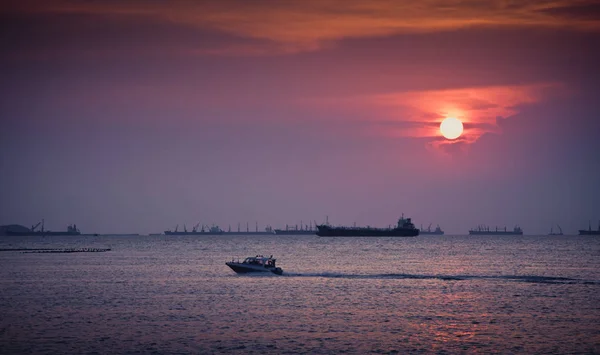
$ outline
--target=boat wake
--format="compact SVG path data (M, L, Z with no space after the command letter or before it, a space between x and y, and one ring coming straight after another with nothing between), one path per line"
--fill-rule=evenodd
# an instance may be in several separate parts
M549 284L600 284L600 281L595 281L561 277L556 277L529 275L506 275L496 276L474 275L437 275L417 274L395 273L373 274L355 274L333 273L302 273L284 272L283 276L292 277L334 278L349 279L404 279L427 280L455 281L474 280L499 280L513 282L538 283Z
M357 279L428 279L451 280L463 280L464 278L457 276L431 275L423 275L401 274L394 273L384 274L354 274L332 273L294 273L288 272L283 274L284 276L293 277L309 277L332 278Z

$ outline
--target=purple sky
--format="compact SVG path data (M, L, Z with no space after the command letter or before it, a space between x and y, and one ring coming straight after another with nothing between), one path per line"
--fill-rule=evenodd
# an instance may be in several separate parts
M1 8L0 153L1 185L0 224L18 223L29 226L44 218L48 229L59 230L74 222L85 233L150 233L198 222L236 228L238 222L278 227L310 221L350 224L389 225L403 212L420 225L439 224L449 233L465 233L477 224L522 226L526 233L546 233L557 222L567 234L599 222L600 208L600 6L584 1L527 1L509 5L500 0L479 3L438 1L421 2L355 1L228 1L212 2L12 0ZM452 142L440 136L439 122L450 115L463 120L466 132Z

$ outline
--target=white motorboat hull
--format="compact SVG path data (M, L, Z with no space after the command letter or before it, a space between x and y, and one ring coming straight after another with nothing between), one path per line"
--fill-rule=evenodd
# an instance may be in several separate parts
M226 262L226 265L230 267L234 272L239 273L262 273L260 272L273 273L279 275L283 273L282 269L278 267L272 268L274 267L266 267L263 265L255 265L242 263L232 262Z

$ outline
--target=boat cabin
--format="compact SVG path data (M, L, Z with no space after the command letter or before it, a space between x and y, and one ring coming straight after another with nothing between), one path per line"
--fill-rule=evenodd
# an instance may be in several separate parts
M258 255L254 257L247 257L243 262L243 264L260 265L264 266L265 267L275 267L275 265L276 259L272 258L272 255L271 257L267 257L260 255Z

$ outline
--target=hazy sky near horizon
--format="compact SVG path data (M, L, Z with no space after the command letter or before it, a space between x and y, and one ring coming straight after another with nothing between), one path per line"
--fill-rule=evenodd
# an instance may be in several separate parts
M439 224L450 233L464 233L475 225L522 226L526 233L545 233L558 222L568 234L600 220L600 6L592 1L444 1L438 0L416 1L133 1L20 0L4 2L1 8L0 152L1 184L0 224L20 223L29 226L44 218L48 229L59 230L74 222L84 233L159 232L186 223L188 228L197 223L237 227L237 222L281 227L311 221L350 224L389 225L405 212L418 225ZM450 115L464 121L465 133L452 142L440 136L439 122Z

